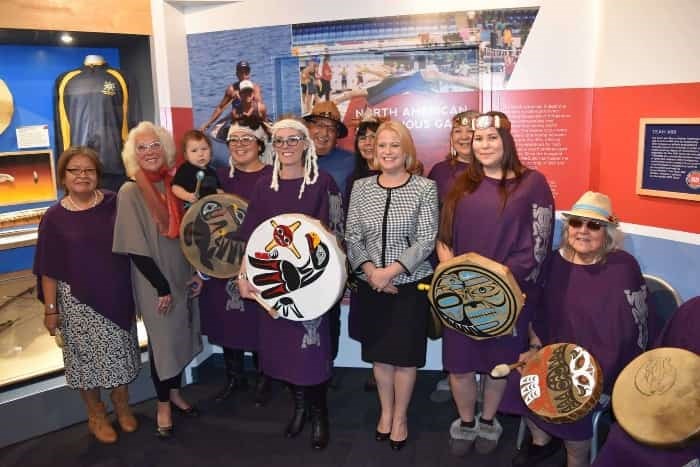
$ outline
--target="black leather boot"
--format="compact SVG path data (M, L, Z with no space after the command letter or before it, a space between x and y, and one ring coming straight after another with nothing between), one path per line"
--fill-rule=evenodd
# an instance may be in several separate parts
M327 405L327 384L323 383L309 388L310 396L311 427L312 437L312 448L315 450L321 450L325 449L329 442L330 435L329 430L329 425Z
M226 348L224 348L224 360L227 380L223 388L215 397L215 401L219 403L224 401L231 397L237 390L247 390L248 386L247 380L243 374L243 351Z
M255 406L260 407L264 406L268 402L270 393L270 379L263 373L259 371L257 378L254 396Z
M306 405L305 401L306 391L306 387L302 386L297 386L291 385L294 403L294 411L292 417L287 426L285 434L289 438L296 437L303 429L306 417Z

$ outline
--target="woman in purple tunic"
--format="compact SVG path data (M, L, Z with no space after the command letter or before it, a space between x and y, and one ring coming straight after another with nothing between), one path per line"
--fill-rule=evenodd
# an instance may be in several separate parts
M507 266L513 274L523 292L527 295L526 303L516 323L513 334L485 340L475 340L448 328L443 331L443 366L450 374L450 384L459 415L450 428L450 448L453 455L465 455L474 443L478 453L489 453L495 448L503 430L495 415L504 393L506 380L492 378L488 373L496 364L515 361L527 346L528 330L531 319L532 301L541 285L541 271L550 254L553 225L554 200L546 180L538 171L525 168L519 161L508 118L501 112L490 112L474 118L473 154L466 170L457 178L442 207L440 231L436 249L441 262L463 253L474 252ZM475 375L478 371L485 379L483 413L475 414L477 387Z
M622 465L626 465L638 467L677 466L700 466L700 440L690 441L680 448L656 448L638 443L630 437L617 424L612 427L607 439L592 467L616 467ZM695 297L685 302L674 314L655 343L654 347L673 347L685 349L700 355L700 297Z
M268 376L291 383L294 400L294 411L285 433L287 437L295 437L302 431L306 417L308 401L311 414L312 432L312 448L324 450L329 440L328 414L326 400L327 382L331 375L332 358L328 315L323 315L315 320L298 322L282 319L273 319L260 309L262 316L259 323L259 356L262 371ZM247 238L260 223L273 216L288 213L302 213L318 219L338 236L343 232L343 214L341 193L330 175L317 168L317 156L306 126L297 120L285 119L274 124L272 131L272 142L276 155L271 180L267 177L258 181L251 194L247 215L241 230L242 237ZM241 297L252 299L256 289L248 280L243 265L238 281Z
M58 160L58 177L65 190L65 196L60 202L48 209L40 224L33 271L39 282L39 296L45 307L45 325L52 336L59 330L64 342L63 352L66 381L69 387L79 390L88 410L88 425L90 432L102 443L114 443L118 435L107 418L104 404L100 401L100 388L112 388L111 396L120 426L124 432L134 432L139 424L129 408L127 385L136 378L141 366L131 288L129 259L125 257L112 254L112 243L116 211L116 195L112 192L97 189L102 167L97 154L88 147L73 147L65 151Z
M434 165L427 177L437 182L439 198L441 205L459 174L465 170L472 154L472 149L471 147L473 134L472 125L472 120L480 114L476 111L468 110L454 115L452 119L452 128L450 134L450 150L445 160Z
M216 401L221 402L232 396L236 390L245 390L249 386L244 374L244 351L253 352L253 360L260 371L257 355L258 341L258 323L260 313L254 301L241 299L236 278L220 279L211 277L204 285L200 298L200 306L202 333L207 335L210 341L222 346L227 380L225 386L216 396ZM266 144L267 136L260 120L244 119L233 123L228 132L227 141L229 152L229 168L219 168L216 173L224 191L249 200L256 182L262 178L270 179L272 168L262 162L264 154L270 153ZM255 389L255 404L260 407L266 403L270 385L267 377L259 371Z
M626 252L616 249L617 221L613 215L610 200L606 195L588 191L578 200L570 211L563 213L565 220L559 251L554 253L547 274L547 283L540 300L530 339L531 349L519 358L525 361L543 345L561 342L575 343L590 351L599 362L603 375L603 393L609 396L618 374L631 360L646 349L649 338L647 295L645 283L636 260ZM502 410L524 415L532 436L532 443L521 449L514 460L513 465L530 465L558 451L559 443L551 440L553 436L564 440L569 467L588 465L590 442L592 435L592 414L572 423L554 424L544 422L526 409L520 397L517 381L519 377L515 374L509 380L509 389Z

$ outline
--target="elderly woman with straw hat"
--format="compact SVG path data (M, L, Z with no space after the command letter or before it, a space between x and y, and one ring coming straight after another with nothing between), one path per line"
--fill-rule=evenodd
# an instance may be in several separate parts
M613 213L610 199L605 194L589 191L582 195L570 210L563 213L564 222L559 249L549 265L548 280L540 301L530 337L530 350L521 356L521 360L529 359L542 345L560 342L572 342L591 351L600 364L604 377L604 393L609 395L617 375L630 361L647 348L650 329L646 286L639 266L634 257L618 248L618 222ZM515 384L518 377L509 380L509 392L500 409L526 415L533 442L520 449L512 465L533 465L558 451L558 442L552 441L552 436L564 440L569 467L587 465L592 431L591 414L576 422L554 425L534 417L524 408Z

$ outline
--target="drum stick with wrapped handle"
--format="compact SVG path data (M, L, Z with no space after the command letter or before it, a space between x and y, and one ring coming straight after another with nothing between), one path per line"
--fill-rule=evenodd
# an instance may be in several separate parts
M519 362L511 364L500 364L495 366L490 372L490 376L494 378L501 378L506 376L514 369L519 368L525 366L526 362L522 361L523 362Z
M196 199L200 199L200 191L202 180L203 180L205 175L204 171L200 170L196 172L196 185L194 195Z
M266 303L259 294L255 293L252 294L254 300L269 314L269 316L275 319L279 318L279 314L275 310L271 308L267 302Z

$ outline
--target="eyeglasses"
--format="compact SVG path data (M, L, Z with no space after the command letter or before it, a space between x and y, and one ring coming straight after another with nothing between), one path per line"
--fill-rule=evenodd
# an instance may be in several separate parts
M97 171L95 168L67 168L66 171L67 172L76 177L79 176L89 176L91 177L96 175Z
M161 149L163 144L159 141L154 141L149 144L140 144L136 146L136 151L139 153L144 153L150 150L152 150L156 151Z
M482 114L472 120L471 126L472 130L492 128L491 127L498 129L502 128L508 130L511 128L510 121L506 118L499 116L501 115Z
M286 138L273 138L272 142L273 146L278 148L282 147L286 144L289 147L296 147L299 143L305 139L304 137L300 136L291 136Z
M597 221L575 217L568 218L568 225L574 228L580 228L584 225L588 226L587 227L589 231L599 231L603 227L602 223Z
M243 136L239 137L232 137L228 139L228 143L234 146L240 145L241 146L248 146L253 143L256 139L255 137L251 136Z
M358 139L359 142L372 141L374 141L376 138L376 134L364 134L366 135L359 136Z

